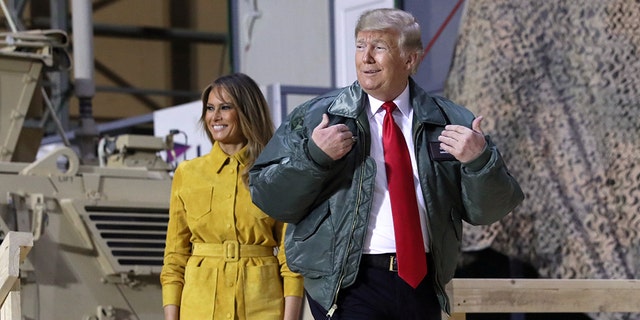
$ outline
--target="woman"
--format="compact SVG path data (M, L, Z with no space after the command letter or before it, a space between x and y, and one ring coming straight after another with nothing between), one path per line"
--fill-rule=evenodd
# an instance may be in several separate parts
M285 260L283 240L285 225L269 217L252 203L248 188L248 170L273 134L273 126L265 99L256 83L246 75L238 73L218 78L203 91L202 98L203 107L200 123L214 146L209 154L180 164L174 173L170 203L170 215L161 280L165 320L222 319L299 319L303 293L302 278L288 269Z

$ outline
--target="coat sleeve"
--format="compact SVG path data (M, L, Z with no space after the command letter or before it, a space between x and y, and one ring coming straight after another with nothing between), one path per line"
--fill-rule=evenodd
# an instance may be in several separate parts
M166 241L164 256L164 263L160 275L160 279L162 287L163 305L173 304L174 305L180 305L181 298L184 281L184 274L186 263L191 254L191 245L190 241L191 233L186 220L186 214L182 200L179 195L179 191L182 187L184 162L179 165L174 174L172 185Z
M275 227L275 234L278 245L278 250L277 257L280 267L280 273L283 280L283 284L284 296L290 296L303 297L304 293L303 286L303 277L299 274L291 271L288 266L286 260L286 255L284 241L286 227L287 225L281 222L276 222Z
M524 195L517 181L510 173L498 149L489 136L485 136L487 146L478 159L462 165L461 169L461 185L462 199L465 210L464 220L473 225L487 225L495 222L508 214L523 201ZM470 128L475 117L471 111L445 98L435 97L435 101L452 123L466 126Z
M488 159L484 166L478 167L476 163L470 163L462 166L462 195L467 214L466 221L476 225L482 224L483 225L490 224L500 219L509 213L524 200L524 194L515 178L511 175L503 159L496 146L491 141L487 136L487 147L480 158Z
M329 157L316 147L310 138L310 134L315 126L321 121L318 115L314 116L307 113L308 103L295 109L277 130L250 170L250 191L253 202L266 213L277 220L289 223L296 223L303 219L314 206L323 190L323 185L330 171L331 162Z

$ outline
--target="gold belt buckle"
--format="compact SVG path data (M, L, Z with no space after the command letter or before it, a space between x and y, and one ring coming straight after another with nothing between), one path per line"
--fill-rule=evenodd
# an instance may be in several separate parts
M238 261L240 257L239 252L240 251L239 246L240 246L238 241L234 240L226 240L223 242L224 260L227 262L234 262Z
M390 258L389 265L389 271L396 272L398 272L397 263L397 259L395 255L392 255L388 258Z

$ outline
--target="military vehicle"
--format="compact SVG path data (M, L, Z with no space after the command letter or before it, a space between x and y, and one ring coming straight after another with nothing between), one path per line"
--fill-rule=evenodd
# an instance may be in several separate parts
M85 165L70 145L59 146L36 158L42 139L42 129L24 124L36 123L46 116L55 117L43 87L43 75L52 68L68 67L67 37L64 32L48 30L4 33L0 34L0 239L10 231L26 231L34 234L34 245L21 269L21 306L23 319L80 319L84 320L147 319L162 319L161 288L158 277L162 264L168 212L171 181L171 166L158 155L159 151L171 149L170 143L159 137L128 135L102 139L99 145L99 165Z

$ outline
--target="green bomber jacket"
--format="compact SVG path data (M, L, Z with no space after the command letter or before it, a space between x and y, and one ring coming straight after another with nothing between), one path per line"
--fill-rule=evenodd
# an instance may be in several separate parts
M353 284L358 272L371 206L376 168L373 159L369 157L370 139L369 125L365 108L368 103L367 95L356 81L351 85L307 101L294 109L276 132L250 170L250 189L253 202L266 213L275 219L289 223L285 238L286 257L290 269L303 275L305 289L311 297L329 311L339 308L336 302L341 289ZM438 137L446 124L456 124L470 127L475 116L468 110L442 97L430 96L409 78L411 104L414 110L413 135L419 177L426 208L429 242L435 270L429 270L435 277L434 284L442 309L449 314L450 306L444 287L453 277L461 247L463 220L474 225L491 224L508 214L525 198L519 185L509 172L496 146L486 135L487 146L480 157L470 163L462 164L454 158L437 156ZM329 114L330 124L345 123L359 140L343 159L333 161L310 139L313 129L321 122L323 113Z

